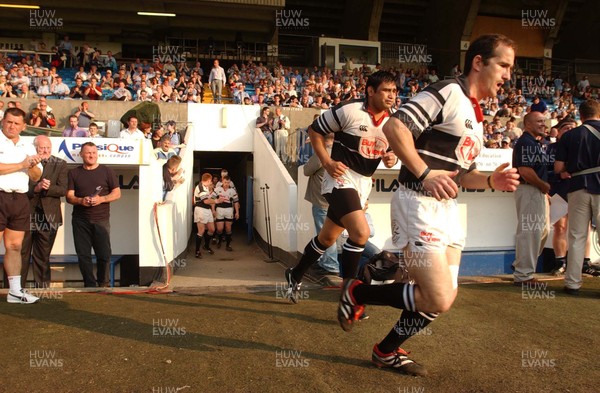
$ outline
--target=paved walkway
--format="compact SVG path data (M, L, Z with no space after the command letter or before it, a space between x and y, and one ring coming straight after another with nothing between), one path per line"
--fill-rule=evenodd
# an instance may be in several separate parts
M201 259L195 258L193 245L184 260L186 265L176 270L171 280L170 288L178 292L208 293L213 292L241 292L265 290L275 290L276 285L283 282L284 265L279 262L266 262L266 256L255 243L249 244L243 237L237 237L232 244L233 252L226 251L224 246L220 249L213 245L214 254L210 255L203 250Z
M214 255L203 252L203 259L195 259L192 246L185 260L185 266L177 270L172 278L170 288L177 292L195 294L221 292L245 292L274 291L285 284L283 276L285 265L280 262L266 262L267 256L255 243L247 244L245 237L238 237L232 242L233 252L227 252L224 248L218 249L213 244ZM512 282L513 278L511 274L505 275L477 277L459 277L459 284ZM330 285L330 282L318 282L312 277L308 276L304 286ZM558 280L562 278L552 276L548 274L537 274L538 278L544 280Z

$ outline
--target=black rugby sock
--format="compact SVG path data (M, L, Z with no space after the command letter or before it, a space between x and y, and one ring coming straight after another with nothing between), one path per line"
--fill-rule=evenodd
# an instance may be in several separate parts
M320 257L325 252L326 248L319 242L318 237L314 237L306 246L304 250L304 253L297 265L293 269L292 276L296 282L301 282L302 278L311 265L317 262Z
M202 236L201 234L197 234L195 244L195 250L197 253L200 249L202 240Z
M358 271L359 264L362 253L364 250L364 245L357 244L348 238L346 242L342 247L342 253L340 262L342 267L342 277L345 279L352 278L356 278Z
M387 305L404 310L415 311L415 297L414 295L415 285L411 284L397 283L391 283L393 284L379 285L370 285L364 284L356 286L353 291L352 294L358 304Z
M440 314L434 313L423 313L404 310L399 319L395 325L388 334L378 345L379 350L383 353L391 353L401 346L406 340L422 331L428 325L435 320L435 318Z
M210 250L210 244L213 234L214 233L210 233L210 235L207 230L204 234L204 238L205 244L204 248L208 250L209 248Z

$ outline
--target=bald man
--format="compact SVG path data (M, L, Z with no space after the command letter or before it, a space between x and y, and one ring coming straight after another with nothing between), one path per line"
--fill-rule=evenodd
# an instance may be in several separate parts
M50 287L51 277L49 259L58 229L63 224L61 209L61 197L66 196L67 186L67 165L66 161L51 155L52 146L51 141L47 136L39 135L34 140L34 145L43 167L41 178L37 181L30 180L28 193L30 210L30 225L26 231L21 251L22 262L21 273L22 286L25 286L31 259L33 263L33 277L37 288Z
M513 151L513 167L518 169L520 177L520 183L515 193L517 215L516 248L516 258L514 264L514 284L520 286L536 282L534 275L538 258L542 251L549 231L548 217L549 213L548 194L550 190L547 167L548 158L542 148L541 141L545 136L545 116L540 112L535 111L526 115L524 119L524 133L516 142Z

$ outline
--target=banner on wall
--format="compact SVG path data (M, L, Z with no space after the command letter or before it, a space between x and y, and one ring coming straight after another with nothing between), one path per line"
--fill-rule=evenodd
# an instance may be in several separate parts
M141 165L148 164L149 158L153 157L151 145L151 141L137 140L131 140L111 138L62 138L52 137L52 155L63 159L69 164L73 163L80 164L83 162L80 154L81 146L87 142L92 142L98 147L98 163L102 164L117 165ZM33 143L33 137L23 137L23 139L29 140Z
M98 162L101 164L123 164L138 165L142 163L142 140L103 139L71 138L63 138L59 145L53 143L53 153L64 159L69 163L83 163L82 159L80 155L81 146L87 142L93 142L98 147Z
M499 165L506 163L512 164L512 149L494 149L482 148L475 161L477 166L477 170L481 172L493 172ZM382 161L376 170L391 171L399 171L401 166L401 162L399 162L392 168L386 168Z

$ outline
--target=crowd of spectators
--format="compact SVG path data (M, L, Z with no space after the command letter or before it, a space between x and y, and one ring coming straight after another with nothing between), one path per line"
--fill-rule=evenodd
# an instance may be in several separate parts
M569 119L578 120L579 116L577 109L577 102L591 98L595 95L594 99L598 99L597 89L590 88L587 76L583 77L574 89L559 77L555 78L550 88L549 83L541 74L533 82L529 81L529 86L525 87L528 91L536 94L529 97L523 93L523 89L507 86L500 89L496 97L481 101L480 104L485 115L492 116L491 120L484 121L484 130L485 146L489 148L511 148L516 140L522 135L523 117L529 112L541 112L547 120L546 136L542 143L547 144L555 142L558 131L555 127L559 122Z
M77 53L66 35L52 51L51 65L47 68L38 55L24 55L19 51L13 56L0 56L0 95L9 98L39 98L40 104L29 114L28 125L53 128L57 124L47 106L46 98L68 99L198 103L203 101L205 85L208 81L208 72L204 71L200 62L191 65L185 62L174 63L168 59L164 62L138 59L128 64L119 64L110 51L105 55L97 49L84 44ZM344 101L365 97L366 78L372 73L383 68L378 64L373 69L366 65L354 67L350 59L341 70L332 70L327 67L295 68L278 63L273 67L251 61L231 65L226 71L228 95L234 104L280 107L327 109ZM493 117L484 124L484 146L491 148L510 148L522 132L522 117L533 110L544 114L550 123L547 132L549 142L556 131L551 128L564 118L578 118L576 100L598 99L598 89L591 86L586 75L572 85L558 74L552 79L540 71L536 76L515 76L500 89L497 96L480 102L484 114ZM395 103L395 109L431 84L440 80L437 70L426 66L415 68L391 67L386 69L395 75L399 95ZM65 129L65 134L90 136L88 129L94 116L89 111L88 103L84 102L73 115L77 117L77 127ZM158 147L162 136L152 132L151 128L130 124L120 135L129 138L152 138L154 147ZM74 83L70 88L56 70L69 66L77 67L72 76ZM259 126L274 146L271 116L268 122ZM462 72L456 64L450 71L449 76L458 76ZM177 151L181 141L174 141L173 148Z

